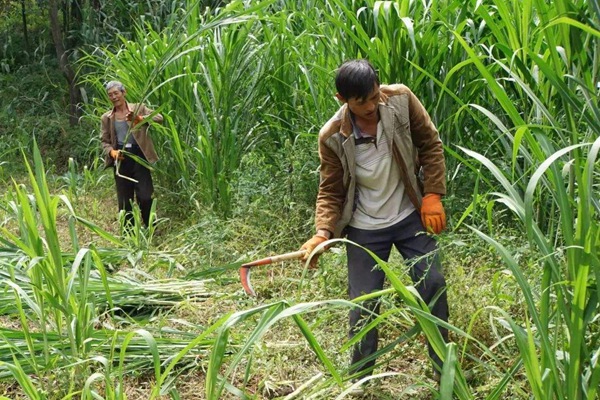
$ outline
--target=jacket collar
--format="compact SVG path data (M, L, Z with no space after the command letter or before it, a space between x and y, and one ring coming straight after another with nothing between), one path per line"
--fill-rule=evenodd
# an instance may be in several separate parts
M343 136L347 138L353 134L353 129L352 114L346 102L340 110L341 116L340 132ZM380 114L380 118L382 118L382 112L385 112L388 101L388 96L382 92L380 96L379 109Z
M113 107L110 114L109 113L109 118L112 118L114 115L116 111L116 107ZM130 104L133 105L133 104L126 101L127 110L130 111L132 110L132 106L131 108Z

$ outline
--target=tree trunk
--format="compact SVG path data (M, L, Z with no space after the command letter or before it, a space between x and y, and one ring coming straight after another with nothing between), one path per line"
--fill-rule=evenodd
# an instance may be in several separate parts
M68 60L68 54L64 47L61 27L58 15L58 7L57 0L49 0L49 12L51 29L53 41L55 45L56 52L59 63L59 66L69 85L69 117L70 125L73 126L78 124L80 113L80 109L79 105L81 97L77 83L77 77L75 72Z
M26 11L25 0L21 0L21 10L22 16L23 30L25 45L25 49L28 53L30 49L28 34L27 20Z

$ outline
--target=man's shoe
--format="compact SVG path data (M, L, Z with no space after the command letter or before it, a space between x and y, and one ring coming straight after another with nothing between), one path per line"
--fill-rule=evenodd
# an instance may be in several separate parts
M352 388L348 394L350 396L359 397L364 395L365 393L365 391L363 387L361 386L356 387Z
M346 389L345 393L350 396L355 397L360 397L364 395L365 393L365 387L367 383L368 382L364 382L360 383L358 379L356 379L351 381L351 385L350 387Z
M346 392L348 396L357 397L361 397L365 394L365 390L363 386L364 385L359 385L352 387Z

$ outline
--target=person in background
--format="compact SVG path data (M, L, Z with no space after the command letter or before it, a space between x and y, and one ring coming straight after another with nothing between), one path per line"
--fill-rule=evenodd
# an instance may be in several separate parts
M446 228L446 215L440 199L445 193L445 163L442 144L438 132L426 110L410 89L402 84L380 85L377 72L366 59L348 61L339 67L335 80L338 99L343 105L320 130L318 142L320 161L320 182L316 205L316 234L300 247L306 250L305 261L316 247L331 238L346 236L351 241L371 251L384 261L388 260L392 247L396 247L410 267L410 274L422 299L428 304L438 295L437 301L431 307L432 314L444 321L448 321L448 306L444 280L436 250L438 245L430 233L438 234ZM383 289L385 274L366 251L352 244L346 244L349 299ZM367 358L377 351L378 329L373 327L354 348L350 373L357 377L372 373L376 360ZM363 305L370 313L356 307L350 311L350 337L352 337L379 312L379 302L370 301ZM430 345L429 352L434 368L433 378L439 381L442 362ZM318 254L312 254L311 267L316 265ZM443 338L448 341L448 330L440 328Z
M140 209L143 222L148 228L153 199L153 184L150 170L136 159L141 159L148 163L155 163L158 159L152 140L148 133L149 126L148 122L141 122L154 112L143 104L128 103L126 97L126 89L120 81L110 81L105 86L107 94L114 107L101 116L101 140L107 168L113 166L117 192L118 206L119 211L124 210L126 227L133 224L132 206L134 198ZM151 121L162 124L163 118L161 114L157 113L151 117Z

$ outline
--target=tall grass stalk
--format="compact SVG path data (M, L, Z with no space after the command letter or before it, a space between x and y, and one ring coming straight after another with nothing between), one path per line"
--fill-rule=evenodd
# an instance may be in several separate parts
M467 202L460 222L487 223L491 234L472 228L499 251L519 285L527 307L527 317L522 321L502 310L496 310L502 323L511 328L520 358L508 366L494 366L503 377L488 397L496 399L521 368L525 369L534 398L583 398L598 395L598 334L592 329L598 309L599 271L598 199L597 138L600 128L600 110L597 105L597 86L600 62L598 49L598 4L579 0L469 1L410 2L337 0L310 1L304 8L298 1L232 2L226 7L198 13L198 3L187 3L191 11L159 32L148 26L136 26L136 40L123 40L118 49L100 49L84 63L107 72L93 73L88 80L98 85L106 77L119 77L130 89L131 96L160 106L161 113L169 114L165 127L157 128L163 161L157 175L170 171L187 190L187 200L218 209L225 215L232 209L232 170L239 167L242 153L253 151L271 154L297 133L314 134L336 106L331 72L346 58L368 57L380 71L382 81L407 83L428 108L448 149L451 177L448 201ZM540 255L540 282L529 282L531 271L522 267L493 234L495 211L487 196L508 207L523 230L523 236ZM225 389L222 383L215 383L220 359L215 357L208 394L216 395ZM424 328L440 322L430 320L414 298L411 308ZM472 396L457 370L453 383L461 398ZM440 343L431 332L437 354L454 358L453 349ZM402 285L393 288L410 299ZM269 315L274 319L283 311L275 309ZM485 148L485 154L474 153L473 148ZM106 109L106 101L97 104Z
M598 107L590 101L595 85L589 73L579 63L589 58L587 50L568 45L573 37L596 42L599 35L597 30L566 17L564 12L570 2L558 2L555 9L541 2L535 2L539 16L549 26L531 30L535 46L524 46L520 52L500 59L490 54L487 65L481 62L478 54L460 38L462 44L498 99L498 103L509 118L514 134L502 127L502 135L512 143L512 165L516 164L517 154L524 155L530 171L530 181L522 180L517 185L506 178L503 169L481 155L465 149L468 154L484 164L501 184L507 194L498 194L498 200L508 206L522 223L528 240L540 252L543 271L540 290L535 292L511 255L496 241L478 231L481 236L498 248L520 285L528 305L528 314L536 327L521 327L511 321L535 398L587 398L598 389L590 385L597 372L597 362L591 358L594 352L589 346L597 341L591 328L590 314L599 309L597 297L591 289L589 276L598 276L598 226L599 207L593 200L593 189L598 172L595 168L598 142L587 142L598 130ZM496 39L506 32L514 38L523 38L523 24L516 28L507 23L493 27ZM532 112L524 117L515 107L509 91L520 93L523 104L532 104ZM507 85L491 73L502 70L511 79L512 85ZM532 2L526 2L518 9L531 15ZM489 24L495 23L491 12L485 18ZM562 110L558 117L553 110ZM499 121L503 116L493 116Z
M170 280L143 282L130 278L108 276L99 252L91 248L80 248L74 229L70 229L73 252L62 251L66 244L60 241L58 216L65 210L75 212L65 195L51 195L39 149L35 146L33 152L34 167L25 160L33 195L29 195L24 185L14 184L15 197L11 207L17 223L17 233L4 226L0 227L6 251L0 253L1 276L3 303L2 312L17 316L20 330L0 329L0 377L13 376L31 398L46 398L47 393L55 392L54 381L69 382L68 386L61 386L59 391L68 397L76 395L83 386L90 394L98 376L93 371L96 361L100 359L118 367L106 373L124 376L127 370L146 370L151 366L158 378L162 363L169 363L174 352L186 347L185 353L177 358L181 368L194 361L213 341L205 334L199 335L172 329L137 331L139 338L116 326L145 323L143 319L134 319L126 315L164 307L170 307L193 298L199 299L208 294L202 281L178 281ZM171 384L172 380L165 380L165 387ZM194 348L188 348L190 341L195 343ZM119 393L121 386L113 389ZM65 207L60 209L61 200Z
M559 201L567 191L560 175L554 174L555 184L552 192L546 193L555 198L561 211L560 218L563 225L575 226L576 235L565 238L565 264L559 259L561 249L554 248L533 217L534 194L543 175L560 160L577 148L583 148L585 144L570 146L550 154L532 175L523 198L490 160L474 152L464 149L466 153L483 163L501 183L508 194L498 194L499 201L507 205L521 220L528 237L541 253L540 263L544 270L539 293L534 292L514 258L499 242L475 229L476 233L497 248L517 280L528 305L528 314L534 322L535 330L531 326L521 327L506 315L516 338L532 390L536 398L594 398L598 386L590 386L596 381L600 366L594 358L596 351L592 346L598 339L592 328L593 315L598 308L597 287L592 290L590 278L600 274L600 261L597 256L600 243L598 217L600 209L592 206L592 195L588 188L594 186L589 177L594 175L594 168L600 148L600 138L592 144L585 162L585 179L580 182L579 200L577 204L577 218L571 213L572 201ZM537 299L541 296L541 304Z
M115 53L108 49L102 49L100 54L85 60L84 64L103 69L108 66L107 75L121 79L130 90L132 98L161 105L159 111L177 116L175 120L167 119L166 128L155 128L164 138L161 153L170 176L180 176L178 182L192 192L197 192L200 201L228 215L231 205L231 191L230 184L232 173L239 165L241 155L256 141L255 132L258 121L251 111L261 106L256 87L263 76L263 63L259 54L261 46L251 32L256 23L253 13L269 6L274 1L268 0L247 8L232 6L213 13L210 9L201 14L201 24L194 21L200 2L189 2L186 17L169 25L167 36L146 26L137 26L137 41L123 41L123 49ZM88 79L100 88L101 80L95 77ZM183 37L181 41L170 40L171 35Z
M50 194L39 150L34 146L34 166L32 169L24 156L34 194L31 198L20 185L15 184L15 191L20 215L20 238L5 228L1 228L4 235L15 244L26 257L22 264L34 289L31 297L17 287L13 282L9 282L13 288L22 327L26 333L30 333L31 323L42 332L45 344L43 349L45 368L55 364L57 356L51 350L51 346L46 337L52 331L64 334L69 345L68 357L72 361L86 357L90 345L85 341L93 326L95 316L89 302L87 281L92 265L92 258L87 250L81 250L76 256L70 268L65 262L57 229L57 221L59 198ZM23 298L35 311L33 320L25 310L22 303ZM75 276L86 277L77 282L79 296L74 296ZM35 354L30 336L26 335L30 355ZM77 368L72 371L71 385L75 383L78 373ZM96 266L101 275L107 273L101 264ZM9 268L10 275L14 282L15 275L14 268ZM37 229L40 223L44 231ZM38 365L34 363L36 370Z
M206 399L217 399L221 398L223 391L227 386L227 379L237 368L247 354L268 329L283 318L293 318L310 346L334 378L339 385L343 382L339 373L314 336L302 318L302 314L325 305L348 305L347 301L339 300L300 304L292 306L283 301L268 305L261 306L245 311L238 312L230 315L219 329L219 334L216 339L211 352L211 356L207 372ZM258 314L259 319L253 331L248 335L247 339L233 357L223 376L221 376L221 368L225 361L224 357L226 353L230 330L237 324L251 317Z
M406 286L397 274L393 272L387 264L369 252L386 275L392 286L390 289L360 297L351 302L344 300L334 300L306 303L292 304L282 301L235 313L225 320L219 330L219 334L215 340L207 373L206 399L220 399L225 389L236 395L244 396L244 388L229 388L227 383L229 379L233 380L233 373L239 370L241 362L247 362L246 371L250 368L251 360L250 351L267 331L284 318L292 318L305 338L308 344L332 378L332 384L343 387L343 382L351 377L347 375L347 366L337 366L329 358L317 339L318 334L308 326L302 317L303 314L341 307L344 308L359 307L362 301L393 293L399 297L406 308L410 311L419 327L442 359L448 359L444 366L443 377L443 385L441 391L442 398L450 398L454 395L461 399L470 399L474 398L461 370L456 354L455 344L445 344L437 325L444 326L467 338L475 340L467 334L431 315L428 307L420 298L415 288ZM233 355L229 361L224 358L228 348L230 332L235 326L258 314L257 320L252 331L241 346ZM354 346L367 331L387 320L384 315L366 326L338 350L343 352ZM376 355L381 357L394 348L398 341L378 351ZM395 308L387 312L390 315L398 312ZM417 331L415 330L406 335L412 338ZM506 381L501 384L500 390L506 385ZM228 365L223 373L224 363ZM312 390L324 390L318 388Z

